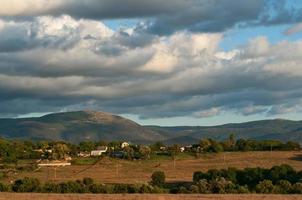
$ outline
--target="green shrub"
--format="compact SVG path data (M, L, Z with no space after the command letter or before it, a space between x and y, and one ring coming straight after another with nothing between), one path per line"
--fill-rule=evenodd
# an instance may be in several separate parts
M153 187L149 185L143 184L140 189L139 193L152 193L153 191Z
M116 184L115 186L114 184L113 192L116 193L128 193L128 186L125 184Z
M11 189L10 188L9 186L2 183L0 183L0 192L7 192Z
M276 186L276 191L273 193L289 194L292 190L292 185L289 181L285 180L282 180L278 181L278 182Z
M272 182L271 180L264 180L262 181L258 184L256 186L256 192L265 194L269 194L274 192L275 188L275 187Z
M91 178L89 178L85 177L84 179L83 177L83 183L85 186L89 186L93 184L94 182L95 181Z
M302 183L294 183L296 184L292 185L292 189L291 193L300 194L302 194Z
M158 186L160 187L164 185L165 181L165 173L162 171L157 171L153 173L151 177L152 181L151 180L152 185Z
M12 190L15 192L39 192L40 190L40 184L39 180L34 178L29 178L27 177L23 179L16 180L12 186Z
M41 191L44 193L61 193L61 191L59 185L54 183L45 183L43 186Z

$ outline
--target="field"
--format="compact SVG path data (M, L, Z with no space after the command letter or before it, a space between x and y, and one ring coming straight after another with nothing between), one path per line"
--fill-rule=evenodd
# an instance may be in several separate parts
M14 199L23 200L38 200L42 199L49 200L80 200L78 199L85 200L193 200L197 199L206 200L243 200L241 199L250 200L272 200L270 199L279 200L298 200L302 199L302 196L296 195L147 195L149 194L143 195L102 195L97 195L87 194L79 195L71 194L73 195L67 194L18 194L2 193L0 196L0 200L16 200Z
M134 161L120 160L108 158L103 158L94 164L84 165L74 165L55 169L53 168L41 168L33 172L25 172L11 173L6 180L7 182L12 181L18 178L27 177L35 177L39 179L43 182L52 180L61 181L81 179L85 177L90 177L101 183L144 183L150 181L150 177L153 171L161 170L165 172L167 177L167 181L172 182L187 181L191 181L193 172L201 170L206 170L216 168L221 168L234 167L238 168L253 167L262 167L269 168L275 165L288 164L298 170L302 170L302 152L225 152L227 153L213 154L206 154L197 159L187 155L181 155L176 159L175 163L168 157L154 159L143 161Z

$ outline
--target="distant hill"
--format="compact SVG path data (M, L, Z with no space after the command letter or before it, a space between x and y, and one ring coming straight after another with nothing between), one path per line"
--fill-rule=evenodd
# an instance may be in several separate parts
M134 143L152 143L156 141L162 141L168 144L191 144L197 142L202 138L211 138L219 140L226 139L232 132L238 138L249 138L259 140L274 139L284 141L292 140L302 143L302 121L298 121L282 120L278 119L274 120L266 120L243 123L203 127L205 126L181 126L171 127L149 126L142 126L128 119L108 113L89 111L79 111L75 112L70 112L50 114L42 117L36 118L8 119L0 119L0 137L16 139L49 140L62 140L75 143L86 140L104 140L108 141L117 140L121 140L130 141Z
M109 141L116 140L122 140L142 143L162 140L166 139L156 132L150 129L144 127L130 120L109 113L88 111L79 111L77 112L71 112L51 114L42 117L36 118L10 119L0 119L0 136L7 138L29 139L38 140L46 139L49 140L62 140L75 143L85 140L105 140Z
M166 138L170 138L166 141L169 143L177 142L183 140L184 144L190 143L195 140L196 141L202 138L212 138L218 140L223 140L227 138L230 134L235 134L236 138L252 139L259 140L271 140L269 139L284 141L296 141L302 143L302 121L294 121L278 119L273 120L265 120L242 123L220 125L218 126L210 126L206 127L200 126L188 126L170 127L148 126L149 129L156 131L165 135Z

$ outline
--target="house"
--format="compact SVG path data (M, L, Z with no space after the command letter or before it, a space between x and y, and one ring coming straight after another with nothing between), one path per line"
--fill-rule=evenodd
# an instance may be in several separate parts
M122 142L121 144L121 148L124 148L129 146L130 144L127 142Z
M91 154L88 152L80 152L76 155L78 155L78 157L82 157L87 158L85 157L90 157Z
M165 146L161 146L160 149L161 151L165 151L167 148Z
M65 162L66 161L72 161L72 157L67 155L64 157Z
M90 155L93 156L100 156L103 154L101 153L106 153L108 149L108 147L104 146L100 146L95 150L91 151Z

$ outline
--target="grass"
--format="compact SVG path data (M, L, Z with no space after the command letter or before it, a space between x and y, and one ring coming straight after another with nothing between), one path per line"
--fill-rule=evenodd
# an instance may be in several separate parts
M152 159L144 161L140 160L134 161L121 160L109 158L103 158L94 165L85 165L81 164L68 166L59 168L56 171L57 177L55 181L64 181L81 179L85 177L90 177L101 183L145 183L149 181L151 174L155 171L161 170L166 173L167 181L171 182L192 181L192 174L196 171L204 171L215 168L218 169L230 167L242 168L251 167L260 167L269 168L275 165L288 164L295 168L297 170L302 170L302 152L226 152L228 153L212 154L206 154L197 159L191 156L178 157L175 162L175 168L173 160L169 157L162 157L159 159ZM7 182L24 177L34 177L39 179L43 182L53 180L55 171L54 168L40 168L42 169L32 172L21 172L9 174L7 178L3 181ZM87 163L92 162L91 160L81 160L80 163Z
M72 164L77 165L92 165L96 163L99 159L100 158L94 157L89 158L91 157L87 158L77 158L72 161Z

